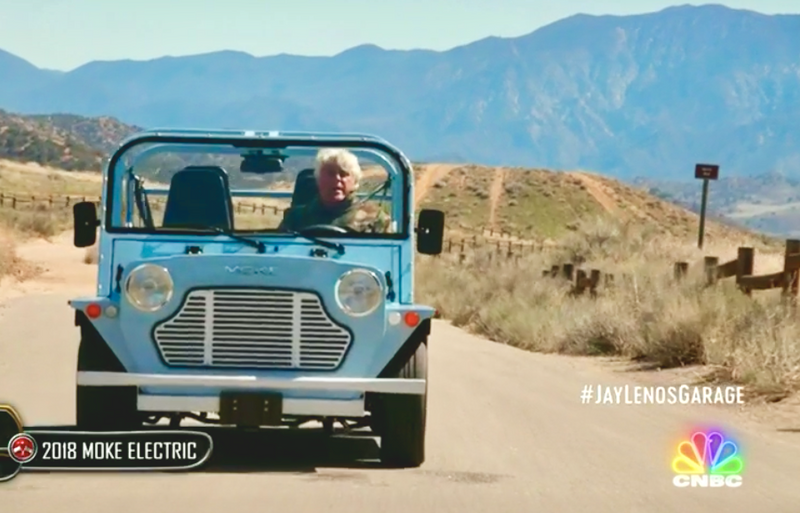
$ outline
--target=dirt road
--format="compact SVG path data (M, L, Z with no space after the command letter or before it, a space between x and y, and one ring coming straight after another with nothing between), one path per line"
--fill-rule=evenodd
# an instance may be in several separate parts
M138 473L116 474L24 473L0 486L0 502L4 513L44 511L81 512L201 511L364 512L568 512L706 513L711 511L795 513L800 503L800 433L779 431L751 420L731 409L710 406L626 405L581 405L578 394L584 384L622 385L635 383L625 374L612 372L592 360L533 354L475 337L437 320L430 343L430 378L428 460L419 470L385 470L375 465L377 442L367 437L324 439L316 431L235 438L224 432L216 436L216 455L206 470L179 474ZM74 373L78 338L64 288L48 294L34 289L5 301L0 308L0 399L17 405L28 425L67 425L74 422ZM745 464L742 488L680 489L673 486L670 465L677 443L697 423L718 423L739 439ZM82 292L91 293L91 282Z

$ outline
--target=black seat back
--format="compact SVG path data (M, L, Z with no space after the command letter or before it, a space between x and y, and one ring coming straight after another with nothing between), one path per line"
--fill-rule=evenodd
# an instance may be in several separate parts
M291 201L291 207L307 204L318 196L318 192L316 180L314 173L314 169L303 169L297 176L295 183Z
M174 174L172 178L166 204L162 226L170 228L220 228L224 230L233 230L234 226L233 217L233 205L227 172L219 166L190 166Z

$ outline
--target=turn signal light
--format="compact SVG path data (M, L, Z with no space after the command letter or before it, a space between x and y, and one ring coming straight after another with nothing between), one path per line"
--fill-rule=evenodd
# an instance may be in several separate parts
M420 321L420 317L418 313L411 311L405 313L404 318L405 323L410 327L414 327L418 325Z
M91 303L86 307L85 312L88 317L92 319L96 319L101 316L102 312L101 306L95 303Z

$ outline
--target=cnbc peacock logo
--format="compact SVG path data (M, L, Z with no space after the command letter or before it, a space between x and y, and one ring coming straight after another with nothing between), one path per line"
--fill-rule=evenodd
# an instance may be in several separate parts
M674 486L683 488L688 487L738 487L742 485L741 473L743 468L743 461L739 453L739 447L731 438L726 436L719 430L697 430L688 439L680 442L677 447L677 455L672 461L672 470L676 474L673 479Z

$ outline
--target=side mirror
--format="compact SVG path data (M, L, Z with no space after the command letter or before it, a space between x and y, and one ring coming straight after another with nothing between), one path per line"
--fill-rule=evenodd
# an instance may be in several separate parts
M96 207L93 202L81 202L73 205L74 231L74 245L80 248L85 247L89 247L95 244L97 236L96 230L100 223L98 219Z
M418 218L417 235L417 251L423 254L432 255L436 255L441 254L443 245L445 218L444 212L432 209L424 209L419 212Z

